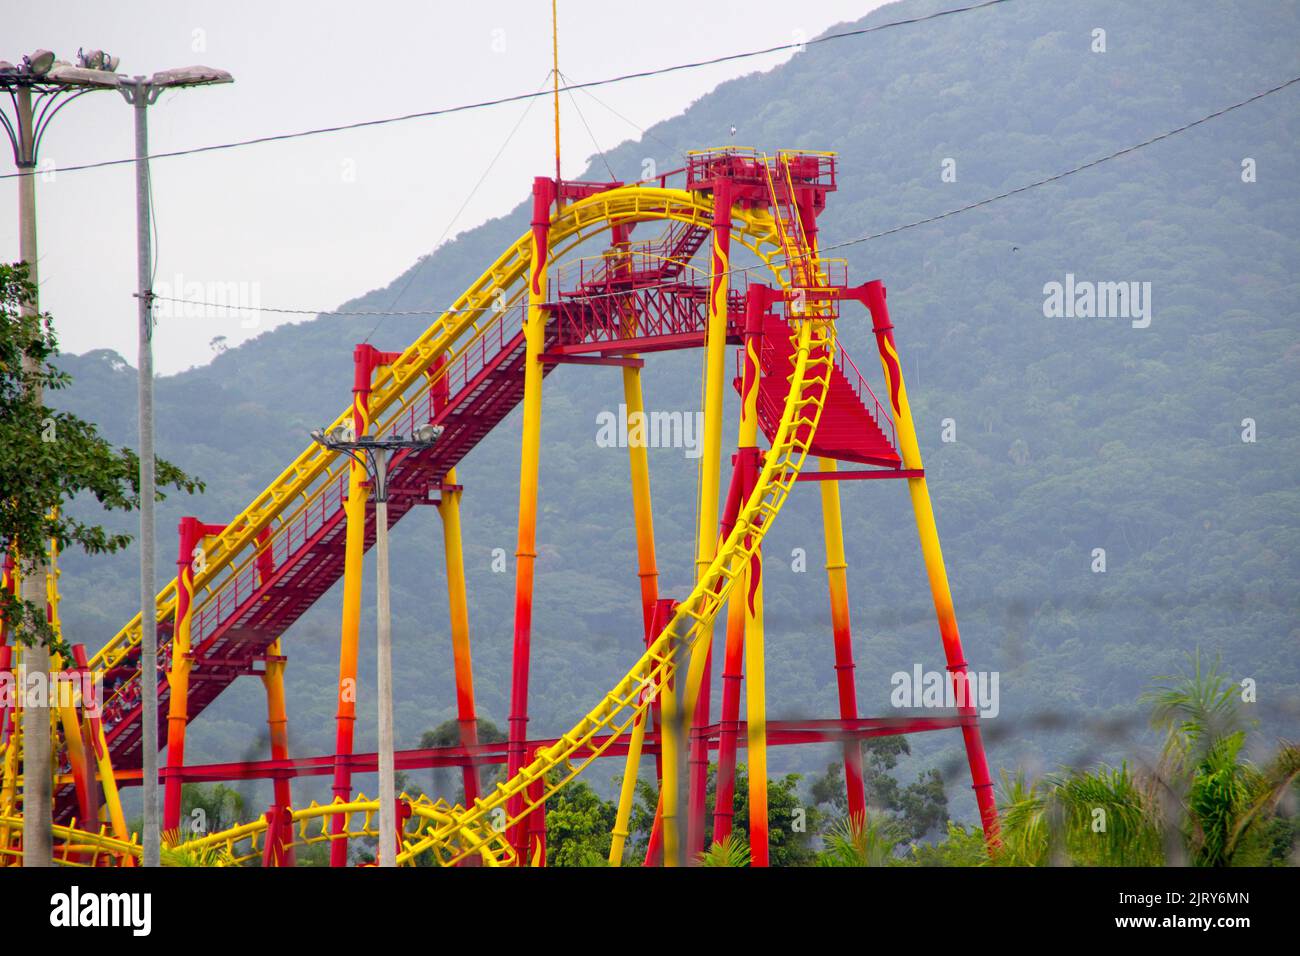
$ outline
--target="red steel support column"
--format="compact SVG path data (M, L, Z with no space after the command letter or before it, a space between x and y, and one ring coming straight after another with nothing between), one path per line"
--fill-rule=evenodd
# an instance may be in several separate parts
M287 805L273 804L268 809L265 818L267 824L262 862L263 868L294 866L292 846L293 839L291 810Z
M519 499L511 705L508 721L507 775L513 777L525 763L528 714L528 687L530 660L536 532L543 367L539 358L544 349L547 315L544 305L547 292L546 273L549 250L550 206L556 195L556 183L538 176L534 181L531 254L529 270L529 301L524 327L526 345ZM526 823L517 824L510 840L524 862L533 855L525 845L527 834ZM522 811L522 795L508 800L507 815L512 818Z
M195 554L205 536L220 533L225 526L204 524L194 517L186 515L178 524L177 599L170 650L171 660L168 676L169 692L167 754L164 794L163 832L180 828L182 785L180 771L183 767L186 730L188 719L188 688L191 665L190 654L195 565L199 557Z
M968 719L961 727L986 842L992 849L1000 844L997 808L975 708L967 695L967 669L926 481L923 476L907 479L947 664L958 701L967 701L967 706L959 708L959 713ZM887 307L885 287L878 279L864 285L864 300L870 312L890 398L896 420L900 451L905 469L921 471L923 466Z

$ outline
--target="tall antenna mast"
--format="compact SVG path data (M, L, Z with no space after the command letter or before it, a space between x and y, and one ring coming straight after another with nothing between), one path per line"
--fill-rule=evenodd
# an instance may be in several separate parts
M552 14L553 68L552 72L553 82L554 139L555 153L556 206L558 210L560 204L559 187L561 176L560 104L559 91L560 75L558 67L558 27L557 0L551 0Z

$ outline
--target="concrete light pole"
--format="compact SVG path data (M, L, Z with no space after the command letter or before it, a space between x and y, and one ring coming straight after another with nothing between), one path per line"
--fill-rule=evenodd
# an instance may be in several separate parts
M443 432L443 425L426 424L417 428L410 438L394 435L384 438L366 435L353 437L349 426L338 426L327 434L320 430L311 432L312 439L324 447L347 454L365 467L370 477L376 507L376 567L378 722L378 760L380 829L377 862L380 867L395 867L397 851L394 737L393 723L390 581L388 541L388 459L390 452L399 449L421 449L433 445Z
M0 60L0 89L8 93L13 107L13 119L0 109L0 124L8 135L19 172L19 213L20 259L28 265L28 280L38 288L38 260L36 214L36 170L41 139L54 115L71 100L97 89L111 89L117 85L117 58L105 56L101 50L79 57L79 67L57 60L49 50L37 50L17 66ZM33 699L23 707L23 866L52 866L52 750L49 706L37 706ZM20 557L23 562L20 598L41 609L46 608L48 562L44 553ZM49 647L38 641L24 649L24 670L46 680L50 667ZM39 314L39 293L21 307L25 317ZM30 373L35 367L25 355L22 370ZM39 386L34 386L33 400L41 401Z
M159 867L161 846L158 804L158 734L155 501L156 491L154 438L152 328L152 254L150 238L150 184L148 154L147 109L167 89L233 82L228 72L197 66L161 71L150 77L119 78L118 90L134 109L137 234L139 480L140 490L139 541L141 550L140 569L143 832L142 839L143 865Z

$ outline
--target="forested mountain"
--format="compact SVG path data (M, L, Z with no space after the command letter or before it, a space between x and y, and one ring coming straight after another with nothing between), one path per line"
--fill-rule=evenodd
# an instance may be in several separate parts
M1039 770L1132 753L1144 737L1135 701L1152 676L1171 672L1194 647L1221 656L1230 675L1258 681L1258 714L1268 737L1297 735L1298 645L1300 390L1296 265L1300 260L1300 88L1293 87L1149 147L1021 195L841 249L856 281L885 280L971 667L1000 673L1000 714L988 724L993 768ZM679 115L606 152L585 177L639 178L646 158L670 170L689 149L733 141L771 150L787 146L838 151L840 180L821 223L824 246L881 233L1041 179L1182 125L1300 74L1300 6L1293 2L1018 2L808 48L782 67L726 83ZM597 446L597 416L622 401L617 369L567 366L546 379L531 733L563 731L632 661L641 641L625 452ZM162 566L169 568L181 513L221 522L241 508L350 400L351 350L374 320L325 316L277 329L158 384L159 453L208 482L201 500L167 500L160 515ZM904 485L859 481L843 487L859 697L864 713L888 713L891 673L944 664ZM833 716L836 702L816 487L799 485L766 544L770 713L775 717ZM492 548L514 555L519 415L515 413L463 463L464 507L476 684L483 714L505 727L514 575L491 571ZM440 530L432 509L417 509L394 533L398 746L454 715ZM346 308L411 310L444 307L528 226L523 182L517 210L461 236ZM286 636L291 744L297 755L331 750L340 599L336 587ZM64 559L62 612L69 638L99 647L132 615L136 554ZM674 448L650 452L664 593L684 595L691 575L696 462ZM76 383L61 399L120 443L135 445L134 371L116 354L99 352L61 358ZM266 756L261 684L247 678L192 725L189 761ZM1148 319L1048 316L1052 282L1145 282ZM699 408L700 354L680 352L647 361L647 404L667 411ZM974 818L957 734L912 739L915 763L948 768L954 814ZM865 312L845 310L840 337L863 371L880 380ZM391 316L372 338L380 348L403 348L424 326L419 318ZM373 662L364 657L358 749L374 749ZM773 771L821 769L834 751L773 751ZM945 5L909 0L877 10L855 27L913 16ZM606 761L591 773L602 790L619 767ZM793 549L807 550L808 572L792 571ZM1121 729L1102 735L1093 724L1111 717ZM324 780L301 789L321 797Z

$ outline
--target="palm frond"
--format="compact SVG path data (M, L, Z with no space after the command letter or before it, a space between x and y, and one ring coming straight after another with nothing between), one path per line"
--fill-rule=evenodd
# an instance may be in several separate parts
M1002 848L996 861L1005 865L1040 866L1055 865L1114 866L1159 865L1163 858L1159 820L1146 791L1124 764L1117 769L1103 766L1092 772L1077 771L1048 775L1030 787L1022 777L1004 779L1005 797L1002 810Z
M185 834L180 828L163 831L161 835L160 862L163 867L223 867L236 865L226 847L207 847L199 849L185 846Z
M1220 741L1247 730L1248 723L1242 715L1239 689L1222 670L1219 658L1209 665L1204 664L1199 649L1189 656L1190 673L1160 676L1154 689L1143 695L1140 701L1151 706L1151 725L1165 734L1164 755L1170 764L1183 769L1202 761Z
M697 859L699 865L705 867L748 867L751 862L750 850L747 841L736 833L731 833L724 841L716 842L707 850L700 853Z
M897 824L891 817L868 811L840 819L830 826L824 836L825 848L818 858L818 865L834 867L871 867L886 866L894 857L895 850L903 836Z

